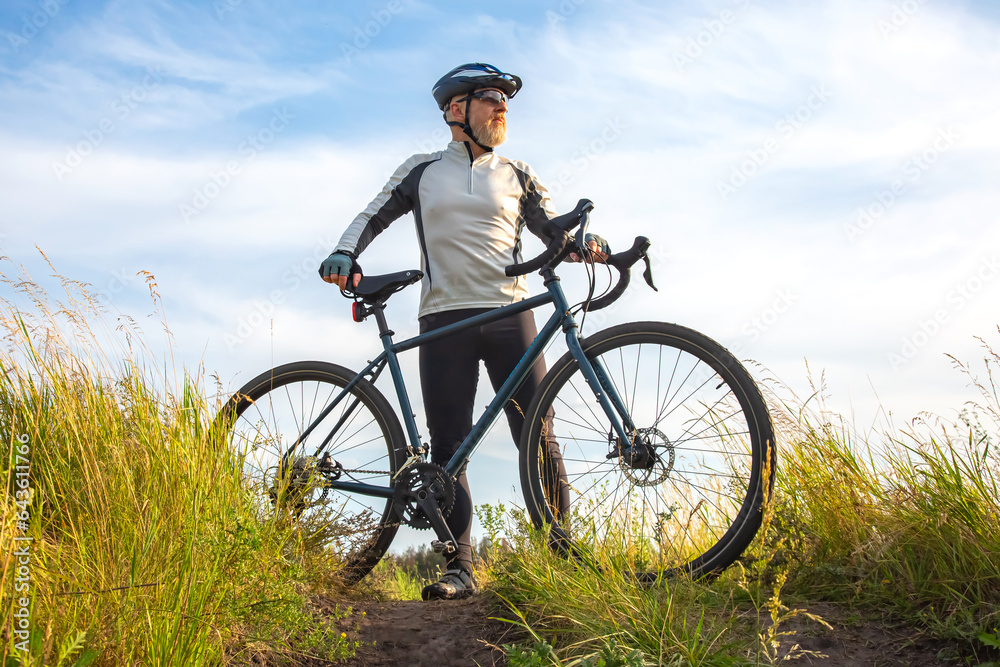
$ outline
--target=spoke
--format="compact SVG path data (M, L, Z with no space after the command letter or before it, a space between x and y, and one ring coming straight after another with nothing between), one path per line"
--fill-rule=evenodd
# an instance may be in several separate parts
M553 418L554 423L557 422L569 426L574 426L578 428L587 430L598 431L594 427L584 423L578 423L562 417L557 416ZM570 409L572 412L572 408L567 408Z
M597 479L594 482L585 492L578 494L581 498L587 495L599 484L613 472L614 472L615 468L611 468L606 473L602 475Z
M742 500L734 496L729 495L717 490L702 486L694 483L684 478L682 474L680 476L684 484L691 488L702 492L702 498L709 502L708 498L705 497L704 493L710 493L716 496L726 498L732 501L738 506L741 504ZM721 508L713 503L717 510L722 512ZM671 481L673 482L673 477L670 477ZM682 471L686 473L691 471Z
M591 402L593 399L593 392L588 393L590 398L586 398L585 396L576 385L576 384L571 377L569 385L574 391L580 402L587 407L592 417L600 424L601 417L595 412ZM565 400L560 398L560 402L570 409L576 414L578 414L575 409L571 408ZM586 422L586 418L581 415L577 415Z
M560 441L567 481L572 489L574 515L581 517L579 539L593 539L623 550L623 566L651 572L690 563L731 535L745 540L747 531L731 525L743 505L752 501L747 486L757 457L758 424L753 420L760 403L751 396L739 402L742 368L732 368L711 341L700 341L697 335L634 327L631 331L624 329L602 342L600 354L588 353L595 367L601 366L609 394L617 393L616 405L628 413L621 416L644 436L659 458L650 469L632 467L619 457L605 458L614 449L618 436L609 433L608 418L595 399L595 389L584 382L579 367L561 367L566 379L547 394L546 405L557 408L556 434Z
M233 447L240 447L244 475L257 500L256 505L264 512L273 513L272 490L277 470L284 452L316 418L343 389L337 381L293 379L280 384L273 383L254 401L248 401L232 427ZM323 487L322 475L316 475L319 485L303 488L305 507L299 518L301 527L312 537L317 537L349 559L358 557L383 528L381 519L392 501ZM356 390L344 395L345 401L323 418L333 424L344 421L331 436L329 446L340 456L351 454L362 462L355 467L366 471L354 475L353 479L376 484L386 480L386 474L374 471L376 467L387 470L393 455L385 449L387 435L379 418L368 406L362 393ZM322 442L321 427L309 437L310 441Z
M705 425L706 426L696 433L692 434L694 437L699 436L706 431L714 428L722 424L737 415L743 416L742 410L736 410L719 420ZM706 407L704 412L698 417L690 421L692 425L703 421L707 416L716 414L715 408L732 392L728 392L722 396L710 407ZM686 440L685 436L690 435L692 426L686 429L677 440L681 441Z
M635 364L635 373L633 378L632 399L628 409L630 414L634 414L634 409L635 401L638 397L637 384L638 384L639 370L641 368L642 344L640 344L636 355ZM623 381L627 380L627 378L623 376Z
M706 452L711 453L735 456L753 456L752 452L742 450L736 451L720 449L711 449L683 446L677 444L677 442L672 442L669 446L678 451ZM707 436L702 438L687 438L683 443L692 442L698 440L714 440L719 436ZM739 432L734 432L733 435L750 435L749 431L741 431Z
M573 474L567 473L567 481L572 481L574 482L586 476L598 474L604 471L598 467L595 467L585 471ZM607 473L613 472L616 468L616 466L611 466L607 468Z
M377 432L374 436L344 449L338 449L334 448L327 450L331 453L342 454L375 441L383 439L383 435ZM362 430L376 421L373 419L363 425L354 433L342 439L345 441L350 440Z
M658 414L653 425L658 425L664 419L672 414L682 406L687 404L687 400L693 396L711 382L713 378L709 377L696 387L682 400L672 409L665 413ZM697 364L691 369L673 396L665 403L664 410L666 408L698 367L701 365L700 359Z
M387 455L380 455L375 458L365 463L356 466L356 469L360 469L362 470L367 466L372 465L379 461L383 461L383 460L387 459ZM379 474L372 471L371 474Z

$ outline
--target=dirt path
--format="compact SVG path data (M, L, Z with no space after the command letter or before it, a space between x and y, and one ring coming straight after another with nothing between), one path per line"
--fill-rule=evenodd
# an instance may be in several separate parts
M349 637L365 643L351 664L359 667L411 666L416 667L494 667L508 664L497 646L514 641L514 626L489 618L497 614L484 595L464 600L422 602L418 601L370 602L352 603L356 614L349 620L357 626L347 630Z
M460 601L393 601L387 602L351 601L355 614L344 620L343 629L350 639L363 642L356 657L347 663L354 667L490 667L506 665L507 661L498 647L504 643L523 643L514 626L489 618L500 613L487 595ZM816 623L803 618L791 619L781 630L795 630L795 637L782 637L781 642L786 649L793 644L825 657L800 657L794 664L822 667L928 667L953 664L938 656L947 646L919 638L902 629L894 629L874 620L863 620L843 606L825 603L808 604L809 611L823 617L833 628L827 629Z
M801 617L793 619L780 629L796 631L794 636L781 638L784 645L798 644L801 649L827 657L803 657L794 664L822 667L861 666L894 667L933 667L961 664L956 661L947 661L944 656L953 655L952 646L923 638L911 630L890 627L873 619L861 619L842 605L827 603L812 603L807 605L808 611L819 616L833 627L829 630L819 624Z

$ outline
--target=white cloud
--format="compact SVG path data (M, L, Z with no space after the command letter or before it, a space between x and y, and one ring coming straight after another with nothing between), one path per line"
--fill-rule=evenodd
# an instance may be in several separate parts
M156 273L184 347L182 357L202 357L209 368L235 369L266 364L272 347L283 358L339 355L331 337L358 337L339 299L309 269L408 153L442 140L435 110L409 115L400 91L430 89L413 81L440 63L483 58L524 76L525 88L510 107L511 139L502 152L528 161L552 187L563 210L583 196L595 200L594 229L622 248L638 233L651 237L660 256L655 294L637 279L626 305L611 318L659 317L694 326L756 359L799 388L804 382L803 358L828 371L836 399L870 411L870 383L897 412L952 407L962 388L942 354L975 355L974 335L990 335L995 322L991 282L958 311L946 295L975 272L987 248L1000 247L991 216L1000 201L987 175L997 159L1000 98L996 25L939 5L928 4L886 36L878 24L892 15L892 3L751 4L741 12L733 2L695 11L589 3L553 26L541 11L531 22L441 15L438 37L460 23L470 37L491 34L485 58L413 40L372 47L348 74L368 96L332 107L325 137L303 118L249 160L239 151L242 130L224 145L173 134L170 142L135 143L151 127L195 128L245 120L240 112L320 90L342 77L339 65L309 67L307 72L275 61L268 37L259 52L238 42L225 25L199 27L221 41L209 48L127 12L74 34L72 42L105 64L95 69L54 57L21 71L3 92L14 101L7 118L53 107L72 131L0 136L0 150L12 158L0 166L4 250L25 254L36 241L61 263L108 283L122 266ZM144 66L156 63L167 72L155 102L143 106L60 183L51 165L107 112L108 101L131 87ZM411 222L399 221L362 259L369 273L412 267L415 260ZM223 341L274 289L285 290L272 340L259 328L233 352ZM892 370L886 358L943 304L950 320L904 367ZM233 160L241 168L198 215L186 224L178 210ZM844 230L897 179L907 187L853 239ZM955 126L960 137L913 178L905 165L933 147L939 130ZM763 149L767 157L726 200L717 187ZM794 304L766 327L755 326L785 289L794 295ZM676 57L704 32L702 54L680 68ZM408 322L406 292L394 299L400 322ZM724 30L712 36L723 7L734 11ZM799 127L778 124L804 107ZM368 129L356 136L342 129L347 122ZM413 66L410 75L397 74L400 61ZM568 268L565 283L580 286Z

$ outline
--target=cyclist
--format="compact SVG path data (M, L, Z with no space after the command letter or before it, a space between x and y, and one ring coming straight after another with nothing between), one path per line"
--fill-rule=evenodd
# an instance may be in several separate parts
M435 84L431 92L452 132L452 140L444 150L411 156L395 172L379 194L348 227L333 252L320 266L321 279L344 289L360 280L355 260L388 225L406 213L413 213L421 256L422 279L418 328L424 333L529 296L525 277L505 277L504 267L521 260L521 234L524 227L547 242L543 223L556 215L546 191L527 164L498 156L493 149L505 140L508 103L521 88L520 78L483 63L468 63L452 69ZM421 346L419 364L422 394L431 442L431 461L444 466L471 430L480 360L484 362L494 389L500 388L537 334L533 313L525 312ZM457 478L455 504L446 521L457 541L456 551L447 556L447 569L441 580L424 588L423 599L458 599L474 593L471 539L473 504L465 470ZM541 359L504 410L516 444L520 438L524 410L546 370ZM569 495L558 445L552 437L548 438L553 492L560 513L569 510ZM610 251L605 241L595 235L587 243L600 262ZM550 411L546 432L552 433Z

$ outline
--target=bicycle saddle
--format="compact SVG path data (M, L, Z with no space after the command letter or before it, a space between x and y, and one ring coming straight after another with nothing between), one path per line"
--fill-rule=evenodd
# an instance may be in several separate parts
M408 270L388 274L363 276L358 285L347 292L368 304L385 300L394 293L418 281L424 276L420 270Z

